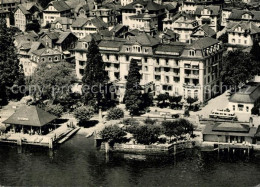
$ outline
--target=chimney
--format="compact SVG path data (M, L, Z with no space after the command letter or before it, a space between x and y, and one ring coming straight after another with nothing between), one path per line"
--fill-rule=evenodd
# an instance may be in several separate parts
M115 40L115 31L113 31L112 36L112 40Z

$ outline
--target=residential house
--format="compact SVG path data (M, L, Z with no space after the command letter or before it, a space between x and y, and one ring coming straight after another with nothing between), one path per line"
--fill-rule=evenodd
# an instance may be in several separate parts
M73 16L74 18L79 17L87 17L88 13L89 15L89 11L90 7L89 6L92 1L91 0L85 1L87 0L67 0L66 2L68 5L72 10ZM93 8L94 6L94 0L93 2Z
M228 22L233 23L238 23L242 21L249 21L253 23L258 27L260 27L260 11L256 11L242 10L233 9L231 14L230 15L228 19Z
M1 9L9 12L13 12L16 8L17 5L22 3L26 1L24 0L1 0L0 3L0 7L3 8Z
M228 24L228 20L231 14L233 9L235 8L233 7L226 7L222 9L221 16L221 25L222 27L226 27Z
M222 6L224 2L224 0L184 0L182 1L182 5L179 9L180 12L185 12L189 14L194 14L197 8L197 6L204 5L208 6L209 5L218 5Z
M125 35L128 31L128 26L122 25L123 24L118 24L114 26L110 31L110 32L114 33L114 36L117 37L121 38L125 36Z
M73 33L69 32L45 32L41 37L41 42L42 40L47 47L55 49L61 52L69 51L70 50L74 48L75 48L78 39Z
M232 95L229 100L228 108L232 111L236 113L252 114L251 113L251 111L254 106L255 101L260 97L260 84L258 83L249 83L243 87L237 92Z
M129 36L125 39L112 37L101 40L98 45L110 79L118 88L120 91L116 98L123 102L124 90L128 74L131 60L136 60L140 68L141 78L140 84L146 91L150 91L157 95L161 93L167 93L171 95L181 95L185 98L189 97L196 97L199 101L204 102L212 98L218 90L214 89L220 84L220 73L222 65L222 59L223 49L221 44L215 39L209 37L196 41L192 44L177 42L165 43L161 43L161 39L150 35L146 33L140 33L139 35L133 36ZM76 55L76 68L77 76L80 80L84 72L85 63L87 59L87 46L83 45L84 50L79 50L78 57Z
M63 57L62 53L55 49L47 48L43 48L32 52L30 56L30 60L33 62L38 63L36 64L43 62L55 63L60 62L63 58Z
M169 29L165 29L167 30L163 31L161 38L162 38L162 43L168 43L175 42L179 41L179 37L180 37L178 33L176 33L173 31Z
M21 65L22 63L24 73L26 77L31 76L33 76L32 75L37 67L37 63L34 62L30 60L31 55L34 51L45 48L45 46L40 42L26 42L28 43L23 43L18 50L18 58Z
M14 9L14 14L15 26L20 29L20 30L24 32L26 29L26 25L31 22L35 20L38 21L40 20L41 16L40 16L42 8L38 4L34 2L29 2L31 3L27 3L19 4L15 10Z
M193 40L197 40L205 37L209 37L216 38L216 33L208 24L204 24L204 25L198 27L191 35L191 39Z
M96 4L95 3L94 9L90 10L89 12L89 16L92 17L96 17L100 18L104 22L110 26L112 26L116 24L116 15L114 10L113 9L101 6L99 6Z
M179 12L179 13L176 14L171 20L163 21L163 28L164 30L168 29L172 30L180 35L179 40L181 42L189 42L191 38L190 37L191 35L199 26L198 22L195 18L188 14Z
M54 29L64 31L70 31L70 26L72 25L73 19L65 17L58 17L60 18L56 18L54 21L54 22L51 23L51 28Z
M230 45L230 49L232 47L240 46L245 47L252 46L254 41L255 40L259 41L260 37L260 28L252 22L244 21L242 21L238 23L230 23L227 30L228 36L228 44Z
M197 6L196 10L194 14L196 18L196 19L200 25L208 24L216 33L219 29L220 23L220 14L221 16L220 6L215 6L211 5L209 6Z
M121 5L124 6L125 6L132 3L134 0L120 0Z
M122 14L122 21L123 25L127 25L130 29L141 29L145 27L150 27L153 25L157 25L159 31L163 29L162 21L163 19L166 15L165 10L165 6L152 2L154 1L137 0L133 2L121 8ZM138 28L137 27L136 25L138 25Z
M256 140L255 136L257 132L257 128L255 127L251 127L248 125L239 123L227 122L224 122L220 123L215 123L206 125L206 126L202 132L202 134L203 142L217 145L220 144L229 144L231 148L233 145L234 147L239 145L242 146L246 147L246 144L255 144Z
M96 18L78 18L72 23L71 28L72 33L76 35L79 38L83 38L87 35L93 33L99 32L99 31L107 29L108 25L102 20L98 17L94 17Z
M165 20L170 19L178 12L178 3L176 2L168 2L163 4L165 7L166 17L164 18Z
M71 18L72 14L71 9L66 2L62 0L57 0L59 1L53 1L49 3L47 7L43 10L43 26L44 26L51 23L55 21L56 18L61 17L66 17Z

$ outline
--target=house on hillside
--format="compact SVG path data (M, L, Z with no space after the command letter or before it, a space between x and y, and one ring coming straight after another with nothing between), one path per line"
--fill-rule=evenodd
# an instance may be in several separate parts
M40 5L39 4L34 2L29 2L31 3L27 3L19 4L15 10L14 9L14 14L15 26L20 29L20 30L24 32L26 29L26 25L31 22L34 21L40 21L41 17L42 17L41 14L42 9Z
M72 25L73 19L65 17L58 17L60 18L56 18L51 24L51 28L57 30L66 31L70 31L70 26Z
M66 2L67 1L59 0L58 1L54 1L50 2L47 6L43 11L43 26L50 24L55 21L56 18L61 17L66 17L71 18L72 14L71 9Z

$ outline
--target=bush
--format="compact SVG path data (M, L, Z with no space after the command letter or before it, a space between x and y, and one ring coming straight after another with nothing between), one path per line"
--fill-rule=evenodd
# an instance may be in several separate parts
M150 118L146 118L144 121L145 124L148 124L153 125L157 123L157 120L156 119L154 120Z
M82 106L78 108L74 111L74 116L78 121L80 125L87 122L92 116L93 118L94 113L94 109L92 107Z
M138 143L148 145L156 142L160 139L157 138L162 134L162 128L160 126L150 125L142 125L144 126L140 126L134 130L136 131L132 133L134 134L133 135L135 139L136 139Z
M125 140L126 131L125 133L121 128L116 125L112 125L114 126L108 126L103 129L100 133L101 136L104 141L116 143L120 143L124 140Z
M185 117L189 117L190 115L189 110L185 110L184 115Z
M63 105L62 107L59 103L58 105L47 104L44 109L46 112L50 112L49 113L54 115L58 117L62 117L61 116L64 110Z
M110 109L108 113L107 120L116 120L124 117L124 111L122 109L118 108L113 108L111 109Z

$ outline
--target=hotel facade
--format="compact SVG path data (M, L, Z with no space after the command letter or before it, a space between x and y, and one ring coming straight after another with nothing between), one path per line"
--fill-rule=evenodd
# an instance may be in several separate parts
M113 82L119 87L119 101L123 101L124 90L129 70L130 63L132 59L137 61L140 68L141 78L141 85L156 96L162 93L167 93L170 95L181 95L184 99L188 97L198 98L199 102L204 102L212 98L218 90L220 83L220 73L222 65L222 57L223 49L221 44L215 39L207 37L190 44L177 42L169 43L162 43L160 40L144 33L137 36L133 36L125 39L120 39L114 38L103 40L98 44L104 62L111 82ZM87 59L87 48L88 44L83 44L82 49L80 48L75 49L76 69L77 78L81 80L83 75Z

